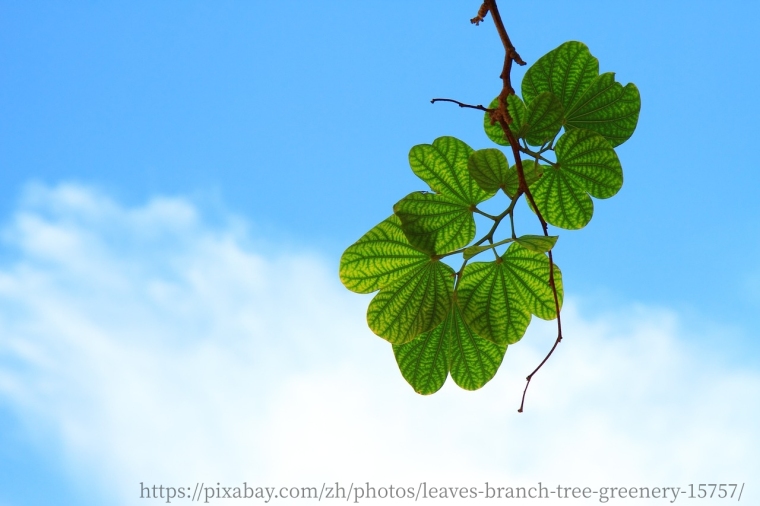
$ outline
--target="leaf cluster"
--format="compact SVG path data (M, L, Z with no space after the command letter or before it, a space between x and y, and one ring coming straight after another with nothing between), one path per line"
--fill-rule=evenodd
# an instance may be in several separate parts
M594 209L592 198L605 199L617 194L623 183L622 167L614 149L632 135L638 120L640 100L636 86L616 83L613 73L599 74L599 63L584 44L573 41L564 43L538 60L526 73L521 86L522 98L509 94L506 105L511 121L508 126L517 145L511 147L526 157L521 160L523 183L516 162L511 167L505 153L495 148L474 150L458 138L443 137L410 149L409 167L430 189L411 193L393 205L393 214L364 235L344 252L340 264L340 277L346 288L359 293L378 292L369 304L366 317L371 331L391 343L401 374L419 394L432 394L441 388L449 374L460 387L471 390L480 388L496 374L508 346L521 340L533 316L547 320L557 319L563 299L562 273L547 255L558 239L548 235L517 235L514 225L515 204L527 192L544 221L561 229L580 229L590 222ZM497 144L508 147L510 142L494 113L500 105L497 97L483 116L486 135ZM497 217L481 211L477 206L501 192L509 204ZM493 221L490 230L476 241L475 212ZM463 265L456 271L440 259L461 253ZM505 238L497 241L496 232L507 217L511 230ZM477 256L491 251L492 260L472 261ZM508 245L501 255L496 250L501 245Z

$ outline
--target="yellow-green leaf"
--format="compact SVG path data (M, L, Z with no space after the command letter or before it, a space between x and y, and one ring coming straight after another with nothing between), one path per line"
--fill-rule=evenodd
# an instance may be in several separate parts
M401 221L402 229L410 243L416 248L432 255L448 253L466 245L475 237L476 227L470 206L457 199L438 194L414 192L398 202L394 207L394 211Z
M449 371L449 353L450 329L453 323L450 311L449 316L433 330L425 332L406 344L393 345L394 354L399 368L403 376L416 392L423 395L429 395L439 390L445 382Z
M522 91L528 110L543 92L551 92L557 97L564 110L563 121L567 129L580 128L595 131L608 140L613 147L623 143L631 136L637 125L641 104L639 92L635 85L630 83L625 86L615 81L613 72L609 72L599 75L599 67L598 60L592 56L587 47L579 42L571 41L563 44L540 58L526 73L522 83Z
M533 101L528 104L524 130L525 130L524 137L528 144L536 146L540 146L554 138L557 134L562 126L564 111L561 103L553 93L547 91L539 94Z
M370 329L379 336L394 344L402 344L410 341L422 333L434 328L446 318L452 300L454 272L452 268L439 261L432 260L408 273L380 291L370 303L367 312L367 319Z
M571 128L580 128L592 130L602 135L614 147L623 143L633 134L637 124L641 107L641 102L638 89L633 83L629 83L624 87L614 79L614 73L609 72L600 75L591 83L577 103L566 114L566 127Z
M471 175L482 189L490 193L494 193L507 184L507 176L509 169L509 165L506 156L499 149L493 148L489 148L475 151L471 154L468 160L468 167Z
M567 132L558 141L556 147L557 162L561 170L572 178L578 187L588 192L591 196L602 199L614 196L621 189L623 182L623 174L620 162L614 150L606 140L599 134L589 130L575 129Z
M585 190L581 188L575 179L565 171L552 167L545 167L542 177L530 187L531 193L544 219L549 223L558 227L571 230L582 228L587 225L593 214L594 205L591 198Z
M430 260L429 256L414 248L409 242L401 229L399 217L392 215L369 231L343 253L340 262L339 274L342 282L348 289L358 293L371 293L387 286L395 280L416 269Z
M449 327L449 344L450 370L452 378L458 386L466 390L476 390L482 387L494 377L503 360L507 347L506 345L499 345L477 335L461 316L460 310L455 304L452 310L453 323Z
M493 378L499 367L506 351L506 346L500 346L478 336L462 318L460 308L454 303L445 320L434 329L422 334L409 343L392 346L400 370L403 376L416 392L425 395L431 394L437 391L443 386L450 371L455 383L466 390L475 390L480 388Z
M518 243L513 243L502 256L504 266L508 273L507 278L521 298L525 308L533 314L542 319L549 320L556 318L556 306L549 279L549 259L544 253L538 253L525 248ZM558 301L561 308L563 298L563 289L560 269L554 265L554 280L558 295Z
M550 251L556 243L558 236L523 235L514 240L516 242L525 248L534 252L543 253Z
M599 62L590 52L586 45L577 41L570 41L562 44L537 60L528 70L523 79L521 87L524 100L528 105L543 92L551 92L557 97L566 111L572 110L583 94L599 74Z
M531 320L530 312L525 308L521 298L514 285L509 279L510 274L501 260L497 262L475 262L467 265L458 286L457 297L464 318L477 334L499 345L512 344L520 340L524 334Z
M415 146L410 150L409 157L410 166L415 174L428 184L433 191L459 200L470 205L475 205L493 196L493 192L487 192L480 188L470 174L468 168L468 159L473 150L466 144L460 140L453 137L439 137L431 144L423 144Z

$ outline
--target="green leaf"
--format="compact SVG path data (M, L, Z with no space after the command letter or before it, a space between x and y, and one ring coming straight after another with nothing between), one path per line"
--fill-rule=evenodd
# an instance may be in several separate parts
M433 330L424 333L408 343L392 347L400 370L403 376L416 392L425 395L431 394L439 390L445 382L450 369L454 381L461 387L468 390L479 389L492 379L501 364L506 350L506 346L499 346L477 335L462 318L460 308L453 304L445 320Z
M550 251L556 243L558 236L523 235L514 240L520 245L529 250L540 253L544 253Z
M450 314L450 319L454 321L448 326L450 367L451 375L457 385L466 390L478 390L494 377L503 360L507 347L503 345L498 345L477 335L463 319L459 308L455 303Z
M413 192L394 205L394 212L400 218L402 229L410 243L416 248L432 255L448 253L466 245L475 237L476 227L470 206L456 199L444 195L418 192Z
M369 231L343 253L340 262L339 274L342 282L349 290L359 293L370 293L385 287L400 277L419 268L430 260L429 256L412 247L400 227L400 221L398 217L392 215Z
M545 220L555 226L568 229L578 229L587 225L593 214L593 203L589 195L599 198L608 198L616 194L622 186L623 180L622 168L614 150L602 136L589 130L574 129L565 133L559 140L555 148L557 159L557 167L547 168L540 180L529 188Z
M551 167L546 167L541 178L530 187L531 193L543 217L548 223L561 228L573 230L583 228L590 220L593 214L593 203L587 192L580 187L575 179L565 171Z
M561 128L564 114L563 106L554 94L548 91L541 93L532 101L527 105L527 116L525 120L525 132L524 136L528 144L536 146L540 146L554 138Z
M527 114L527 110L525 105L519 97L515 95L509 95L507 98L507 109L513 121L509 126L516 138L520 138L524 136L525 132L525 121ZM509 142L503 130L498 122L492 124L490 113L484 112L484 129L488 137L494 142L503 146L510 146ZM499 106L499 98L497 97L489 104L489 109L497 109Z
M370 303L367 312L368 325L373 332L393 344L402 344L410 341L422 333L434 328L446 318L452 300L454 271L447 265L435 260L429 262L408 273L380 291Z
M464 259L467 260L486 250L492 249L498 246L509 243L514 241L516 239L508 238L497 242L483 246L473 246L466 248L463 252Z
M629 83L624 87L614 79L614 73L610 72L600 75L592 82L578 102L566 114L566 126L591 130L603 135L610 143L614 147L623 143L633 134L637 124L641 106L639 91L633 83Z
M482 252L492 248L492 245L487 245L485 246L473 246L466 248L463 252L463 256L464 260L468 260L472 258Z
M468 160L468 166L471 176L483 190L490 193L494 193L506 184L509 165L506 156L499 149L493 148L489 148L475 151L471 154Z
M538 253L525 248L518 243L513 243L496 262L475 262L466 266L457 290L457 298L464 318L478 334L498 344L513 344L522 338L530 322L532 314L544 319L556 319L556 307L549 279L549 261L545 253ZM562 277L559 268L555 266L554 273L560 307L563 299Z
M560 138L555 149L558 163L560 170L572 176L579 186L596 198L608 198L616 194L622 186L623 182L622 167L614 150L602 136L590 130L570 130Z
M614 79L614 73L610 72L600 75L598 60L592 56L587 47L580 42L572 41L563 44L543 56L527 71L522 83L522 94L529 109L542 93L549 91L557 97L564 110L564 123L567 129L578 128L589 129L605 137L613 147L623 143L631 136L637 124L641 105L639 91L631 82L624 87Z
M410 150L409 157L410 165L415 174L428 184L433 191L459 200L466 204L475 205L489 198L494 194L482 190L470 175L468 168L468 159L473 150L467 144L453 137L440 137L431 144L416 145Z
M541 177L546 167L536 163L532 160L522 160L523 171L526 179L526 183L529 187ZM519 186L519 179L516 166L512 166L509 170L506 176L506 182L504 188L505 193L511 198L517 193Z
M464 319L470 324L477 334L499 345L512 344L520 340L524 334L531 320L530 312L524 305L522 299L510 277L510 272L501 260L496 262L478 262L467 264L457 289L457 297Z
M449 352L450 328L454 324L451 310L448 317L434 329L422 334L406 344L393 345L394 354L399 368L403 376L416 392L423 395L429 395L439 390L445 382L449 371Z
M549 280L549 259L544 253L538 253L522 247L520 243L513 243L502 256L503 262L502 264L508 273L507 278L515 290L519 294L525 308L538 317L547 320L556 319L556 306L552 289ZM554 274L558 297L558 301L561 307L563 299L563 289L560 269L555 265Z
M562 44L539 59L529 68L523 79L521 87L524 100L529 104L535 100L542 92L551 92L558 98L565 111L571 111L580 100L585 91L599 74L599 64L597 59L593 57L585 44L575 41L570 41Z

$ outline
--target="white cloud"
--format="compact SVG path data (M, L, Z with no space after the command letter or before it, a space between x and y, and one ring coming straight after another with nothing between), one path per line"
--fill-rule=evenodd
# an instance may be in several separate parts
M389 346L366 329L363 311L369 299L346 292L337 281L337 265L309 252L257 250L241 227L208 225L197 208L185 199L155 198L142 207L123 207L98 191L72 185L30 188L3 235L12 257L0 269L0 398L29 423L60 442L62 455L76 475L98 485L121 504L139 504L139 482L189 487L202 480L206 483L309 486L325 480L409 487L424 479L431 485L531 485L535 483L600 486L684 486L690 483L749 482L743 500L752 501L760 472L760 370L730 369L714 360L715 351L693 348L672 311L631 306L615 314L584 316L570 299L563 314L566 338L529 390L526 413L516 414L525 376L553 342L552 324L535 324L522 344L509 348L501 371L490 384L476 393L463 392L450 382L434 397L416 396L399 375Z

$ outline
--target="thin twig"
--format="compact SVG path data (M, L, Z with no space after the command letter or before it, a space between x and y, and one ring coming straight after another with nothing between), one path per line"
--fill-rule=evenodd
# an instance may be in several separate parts
M461 108L470 108L479 110L487 112L491 112L495 110L487 108L482 105L472 105L460 102L456 100L444 98L435 98L431 100L431 104L435 104L437 102L449 102L457 104Z
M526 378L526 383L522 397L521 404L517 412L523 412L525 397L532 378L538 371L548 360L553 353L557 346L562 341L561 318L559 310L557 311L558 335L551 349L541 362ZM558 295L554 283L554 274L552 253L550 249L549 253L550 273L550 283L553 289L553 293L555 302L555 307L559 308Z

